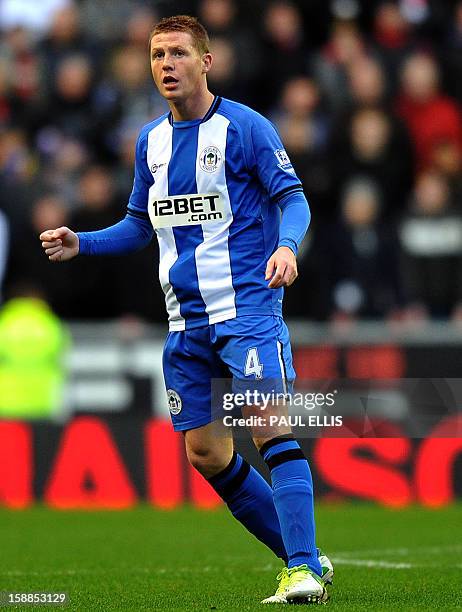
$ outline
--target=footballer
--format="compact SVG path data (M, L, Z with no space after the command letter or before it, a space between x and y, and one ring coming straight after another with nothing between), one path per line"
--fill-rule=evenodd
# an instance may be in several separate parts
M207 32L195 18L183 15L161 19L151 33L149 47L152 76L161 95L167 100L170 111L144 126L137 141L134 183L125 218L115 225L99 231L75 233L65 226L41 233L42 246L52 262L66 261L78 255L123 254L145 247L156 233L160 251L159 277L165 296L169 327L163 355L163 368L173 429L183 432L189 462L205 477L245 528L274 552L284 563L276 593L261 603L325 603L328 598L326 584L332 580L333 570L329 559L316 547L312 479L308 463L288 425L250 430L255 443L271 473L271 485L234 450L232 432L213 412L212 381L229 375L237 392L257 388L288 394L295 378L288 330L282 317L283 292L297 277L296 252L310 222L310 211L301 186L274 126L261 115L246 106L210 93L206 77L213 64Z

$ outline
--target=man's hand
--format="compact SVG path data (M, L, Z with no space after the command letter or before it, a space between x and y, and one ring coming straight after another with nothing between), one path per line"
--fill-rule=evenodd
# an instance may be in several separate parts
M296 259L295 255L290 248L282 246L275 251L268 261L266 269L265 280L272 279L267 287L271 288L288 287L295 281L298 275Z
M50 261L56 262L69 260L75 257L79 252L79 239L76 233L66 227L61 227L54 230L47 230L40 234L40 240L42 241L42 245Z

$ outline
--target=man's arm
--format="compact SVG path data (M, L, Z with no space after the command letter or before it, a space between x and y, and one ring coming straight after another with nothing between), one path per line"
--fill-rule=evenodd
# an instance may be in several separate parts
M278 288L284 286L290 286L296 279L298 275L296 259L298 248L305 235L309 225L311 217L309 206L307 201L302 191L295 191L282 198L278 203L282 213L279 236L278 248L268 261L266 269L265 280L271 280L268 286L271 288Z
M280 200L278 204L282 212L280 227L278 247L284 246L289 247L297 256L298 248L306 233L310 223L311 218L311 214L308 202L302 191L297 191L287 195Z
M252 123L247 141L251 145L245 149L245 156L248 167L251 172L255 172L274 205L278 205L282 211L282 215L279 235L278 248L268 260L266 269L265 280L270 280L268 286L275 289L284 286L290 286L298 276L296 261L298 246L303 238L309 225L310 215L308 204L304 195L302 186L289 159L276 129L269 121L257 113L252 115Z
M152 238L153 231L147 210L149 188L153 185L153 179L148 170L146 160L146 153L148 129L143 128L137 141L135 156L135 174L133 187L128 204L128 211L126 217L117 224L98 231L76 233L66 227L62 227L52 230L48 230L39 235L43 247L50 260L56 262L69 260L79 254L88 255L116 255L125 254L139 250L148 244Z
M79 254L88 255L117 255L129 253L141 249L149 243L153 235L152 227L148 219L134 216L129 212L125 218L118 223L102 230L91 232L76 233L66 227L61 227L54 230L47 230L40 235L42 246L51 261L57 262L70 260Z

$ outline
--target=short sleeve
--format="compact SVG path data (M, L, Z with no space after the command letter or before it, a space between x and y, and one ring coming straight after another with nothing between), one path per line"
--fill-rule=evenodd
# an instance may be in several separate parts
M302 187L283 145L280 137L274 125L262 116L255 113L250 129L251 149L247 151L248 162L258 175L260 181L273 201L277 202L285 195L293 191L301 191Z
M147 151L147 136L142 132L137 140L135 158L135 168L133 188L128 203L128 213L147 215L148 199L149 190L153 183L152 177L148 170L146 153Z

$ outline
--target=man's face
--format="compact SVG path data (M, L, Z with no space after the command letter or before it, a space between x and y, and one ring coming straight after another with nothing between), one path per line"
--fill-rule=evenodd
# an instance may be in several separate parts
M151 68L154 81L161 95L169 101L180 101L186 99L200 89L204 81L204 75L210 66L211 58L210 54L205 54L201 57L193 42L192 36L186 32L167 32L154 35L151 42Z

